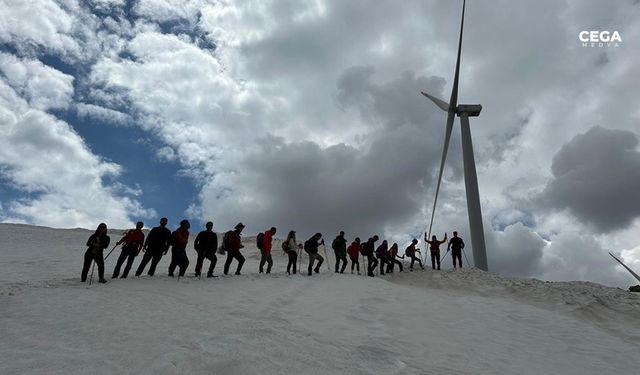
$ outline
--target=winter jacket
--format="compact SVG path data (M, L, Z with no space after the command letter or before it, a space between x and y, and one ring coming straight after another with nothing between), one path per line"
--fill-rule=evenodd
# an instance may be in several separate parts
M130 229L126 234L124 238L119 242L124 242L123 248L124 247L132 249L137 249L141 248L144 242L144 238L145 238L144 234L141 230L135 229Z
M271 230L268 230L263 233L263 239L262 250L266 253L271 253L272 247L272 234Z
M153 228L148 235L144 246L150 249L166 251L169 248L171 239L171 232L168 228L159 226Z
M377 248L375 253L377 258L384 258L386 255L388 249L388 245L384 242Z
M397 257L398 253L398 248L397 244L394 244L389 250L389 255L390 259L394 260Z
M414 244L412 244L408 246L405 251L405 255L410 256L408 257L413 257L416 251L416 249Z
M227 240L228 249L226 245L225 244L225 249L229 251L239 251L242 246L240 233L236 230L229 232Z
M454 250L460 250L464 248L465 246L464 242L463 241L460 237L454 237L449 241L448 248L450 247Z
M179 228L177 230L173 232L172 236L171 243L174 248L182 249L186 249L187 243L188 243L189 231L185 229Z
M447 239L446 238L441 241L435 240L436 241L431 241L427 240L426 242L430 245L430 250L435 251L439 250L439 246L447 241Z
M101 236L94 232L89 238L86 244L93 252L95 254L101 252L109 246L110 241L110 237L105 234Z
M345 256L347 252L346 248L347 246L347 242L344 236L338 236L333 240L332 244L332 248L336 251L339 256Z
M206 255L214 254L217 250L218 246L217 234L212 231L205 230L200 232L196 237L194 243L194 247L198 252L202 252Z
M359 257L360 249L360 244L354 240L347 250L348 253L350 257L356 259Z

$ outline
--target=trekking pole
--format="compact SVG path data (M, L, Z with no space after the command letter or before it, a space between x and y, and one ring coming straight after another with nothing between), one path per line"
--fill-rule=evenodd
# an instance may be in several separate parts
M445 254L441 259L441 262L443 262L450 250L448 249Z
M118 245L117 243L115 246L114 244L114 246L104 258L104 261L106 261L109 256L115 249Z
M466 251L465 253L464 249L462 249L465 259L467 263L468 267L470 267L470 264L466 255Z
M324 250L325 256L327 263L327 267L329 271L331 268L329 262L329 257L328 257L325 244L323 243L322 245Z

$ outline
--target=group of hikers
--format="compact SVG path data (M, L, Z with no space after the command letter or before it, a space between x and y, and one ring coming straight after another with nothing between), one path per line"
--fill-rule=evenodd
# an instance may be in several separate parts
M160 260L171 249L171 260L167 276L174 277L175 269L179 268L178 277L184 276L190 261L186 252L189 236L190 223L186 219L181 221L178 228L172 233L167 227L168 219L163 217L158 226L151 229L146 239L142 229L144 225L141 221L137 222L135 229L128 230L107 255L103 255L104 250L108 248L110 241L105 223L100 223L96 230L88 239L81 279L85 283L93 261L98 267L99 283L106 283L104 276L104 261L118 245L123 244L111 278L127 278L136 257L142 251L144 255L134 275L139 277L144 271L148 263L151 262L147 274L152 277ZM373 277L378 266L380 275L393 272L396 265L403 271L403 264L400 260L411 259L409 271L413 271L415 262L424 270L422 260L416 255L421 252L416 247L419 241L414 238L401 257L398 253L398 243L393 243L390 247L385 239L376 247L379 238L376 234L363 243L358 236L349 246L342 230L333 241L331 246L335 255L335 273L344 273L348 263L347 256L351 262L351 273L360 274L360 256L367 259L367 275ZM227 276L233 260L237 261L236 275L240 275L245 259L240 250L244 247L241 240L241 234L245 226L240 222L231 230L224 233L221 246L218 246L218 236L213 230L213 223L209 221L195 239L193 245L197 255L195 270L195 276L200 277L205 258L210 261L206 277L216 277L213 272L217 263L217 254L227 255L223 271ZM319 273L325 258L319 253L319 247L325 244L321 233L317 233L303 243L297 241L295 231L291 230L281 244L282 250L288 255L287 274L296 274L298 261L303 249L309 256L307 274ZM257 246L261 254L258 273L271 273L272 263L273 237L276 233L276 228L272 227L256 237ZM438 240L434 234L429 241L426 232L424 239L430 248L432 268L439 271L441 258L439 246L447 242L448 238L446 232L442 240ZM465 246L463 241L454 230L453 237L448 241L447 251L451 250L454 269L457 265L462 269L462 252Z

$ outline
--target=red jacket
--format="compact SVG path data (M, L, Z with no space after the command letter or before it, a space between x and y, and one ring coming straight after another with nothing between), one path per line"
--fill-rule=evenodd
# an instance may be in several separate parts
M356 242L355 241L348 247L347 252L351 258L355 258L356 260L359 256L360 250L360 245Z
M172 246L176 248L185 249L187 245L189 236L189 231L185 229L179 228L173 233L172 240Z
M229 249L225 249L227 250L232 251L239 251L242 246L241 244L241 240L239 232L235 230L230 233L229 234L227 241L228 241Z
M124 243L124 247L137 249L141 248L144 242L145 237L142 231L137 229L130 229L126 234L124 238L120 240L120 243Z
M271 230L268 230L264 232L263 236L263 248L262 250L266 253L271 253L272 247L272 235Z

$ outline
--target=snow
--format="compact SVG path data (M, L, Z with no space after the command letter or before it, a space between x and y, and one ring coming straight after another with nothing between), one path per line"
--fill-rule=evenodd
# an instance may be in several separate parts
M110 280L119 249L106 261L107 284L83 284L79 280L86 240L92 231L80 229L66 230L0 223L0 374L286 374L597 374L638 373L640 341L640 295L587 282L552 283L537 280L506 278L474 269L407 272L372 278L350 274L338 275L324 265L319 276L285 275L286 258L275 243L273 275L257 274L258 257L250 239L245 239L247 261L240 276L198 279L190 276L178 280L165 276L170 256L163 257L155 277ZM190 267L186 275L193 275L195 252L189 248ZM219 257L215 273L220 274L225 257ZM119 238L120 231L110 231L113 243Z

